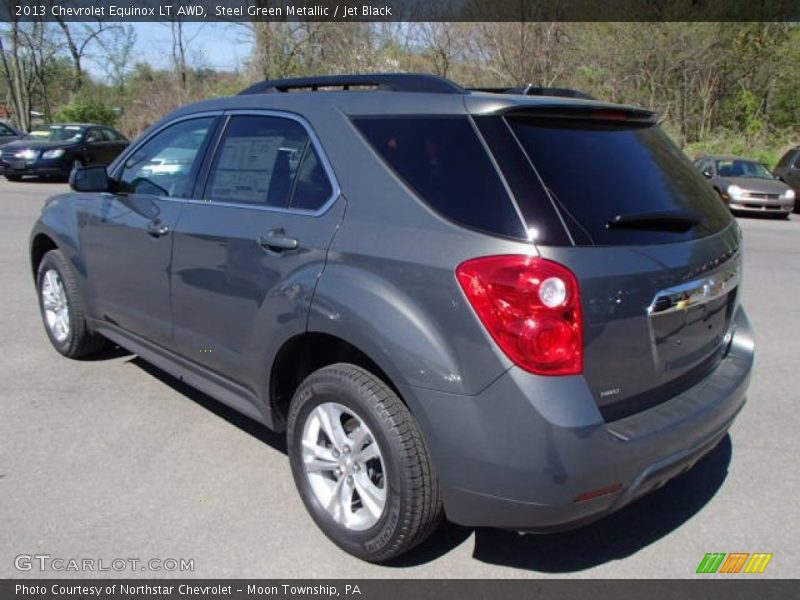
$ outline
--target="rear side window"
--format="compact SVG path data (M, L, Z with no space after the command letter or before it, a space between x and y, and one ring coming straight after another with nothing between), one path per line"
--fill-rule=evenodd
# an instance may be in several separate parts
M511 237L526 237L523 224L490 158L467 117L361 117L352 120L378 154L408 185L425 202L443 216L471 228Z
M509 123L562 213L578 245L602 245L606 246L663 243L692 240L718 232L731 222L732 218L707 181L694 166L656 125L547 118L509 117ZM687 231L670 231L606 228L609 221L620 215L678 210L698 212L704 216L704 221Z
M298 169L290 204L291 208L302 210L317 211L330 198L333 192L332 186L324 170L317 154L312 144L308 144Z

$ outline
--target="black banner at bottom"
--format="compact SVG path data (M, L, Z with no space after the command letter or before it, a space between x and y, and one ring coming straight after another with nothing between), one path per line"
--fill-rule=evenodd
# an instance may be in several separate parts
M138 600L150 598L193 600L220 599L247 600L313 598L327 598L422 600L432 599L483 600L565 599L588 600L683 600L724 598L728 600L783 600L796 596L797 580L731 579L720 577L707 578L701 575L695 580L389 580L253 580L237 579L193 580L93 579L49 580L44 579L0 580L0 598L7 600L13 599L58 600Z

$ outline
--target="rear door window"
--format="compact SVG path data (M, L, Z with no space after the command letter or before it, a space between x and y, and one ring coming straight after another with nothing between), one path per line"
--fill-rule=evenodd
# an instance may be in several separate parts
M730 223L732 218L702 174L657 126L649 124L574 119L512 116L508 122L564 217L577 245L601 245L606 246L663 243L692 240L718 232ZM607 224L615 217L657 211L691 211L703 214L703 221L687 231L670 231L608 228Z
M209 175L205 196L208 200L216 202L237 203L283 208L288 206L298 167L310 141L308 134L302 124L290 119L270 116L243 115L231 117Z
M352 120L375 151L402 180L426 203L444 217L474 229L504 236L523 238L527 235L521 219L498 173L469 120L465 117L357 117Z

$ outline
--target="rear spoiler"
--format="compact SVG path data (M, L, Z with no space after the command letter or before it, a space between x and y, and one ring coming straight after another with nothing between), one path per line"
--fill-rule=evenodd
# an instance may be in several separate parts
M504 116L539 118L579 120L602 122L625 122L643 124L656 124L658 120L658 113L646 109L620 105L607 105L599 104L595 106L587 105L513 106L503 112Z

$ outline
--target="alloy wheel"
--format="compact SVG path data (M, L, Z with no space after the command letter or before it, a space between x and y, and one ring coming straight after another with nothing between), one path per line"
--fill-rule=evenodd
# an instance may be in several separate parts
M302 456L305 473L313 493L319 503L335 522L351 531L364 531L375 525L380 519L385 509L387 494L384 461L378 443L366 423L351 409L335 402L326 402L314 407L305 421L302 440Z
M57 342L62 343L68 338L70 331L69 310L66 291L60 276L55 269L48 269L42 277L41 292L42 303L46 324L51 334Z

